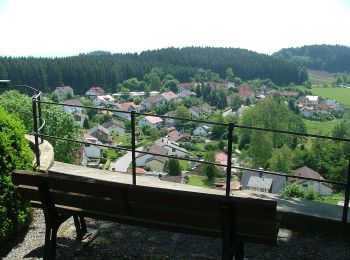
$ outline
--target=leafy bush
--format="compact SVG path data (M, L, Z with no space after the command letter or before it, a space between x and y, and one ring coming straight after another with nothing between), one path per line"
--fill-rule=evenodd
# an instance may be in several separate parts
M25 128L19 119L13 115L8 114L0 107L0 224L0 243L15 232L23 227L27 223L30 209L28 203L22 200L15 186L12 182L11 173L14 169L29 169L32 167L33 155L30 149L28 141L24 138Z
M287 185L282 193L282 195L286 197L303 198L305 197L305 192L301 189L297 183L294 183Z

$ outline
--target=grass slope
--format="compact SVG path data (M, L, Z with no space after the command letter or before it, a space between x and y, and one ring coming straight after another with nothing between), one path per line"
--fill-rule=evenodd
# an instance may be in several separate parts
M306 123L307 133L312 134L319 134L321 133L323 135L331 135L332 130L334 127L340 120L338 119L330 121L321 122L317 121L312 121L304 119L305 125Z
M209 188L213 187L215 185L211 182L209 182L206 176L192 175L191 175L187 184L190 185L196 186L200 187Z
M331 73L325 71L321 71L313 70L308 69L307 72L308 70L309 79L312 85L332 85L336 80L335 75Z
M350 88L343 88L323 87L313 87L311 90L314 95L316 95L326 98L334 99L341 103L346 105L350 105Z

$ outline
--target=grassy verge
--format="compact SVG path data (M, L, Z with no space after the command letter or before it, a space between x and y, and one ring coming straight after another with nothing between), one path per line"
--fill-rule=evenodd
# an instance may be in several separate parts
M195 175L191 175L187 184L189 185L201 187L207 188L211 188L215 185L213 184L215 183L208 181L207 177L203 176Z

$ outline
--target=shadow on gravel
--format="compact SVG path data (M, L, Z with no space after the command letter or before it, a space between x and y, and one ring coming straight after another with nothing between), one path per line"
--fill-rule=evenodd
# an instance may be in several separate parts
M0 249L0 258L2 258L6 256L10 251L23 241L26 235L29 230L30 221L29 221L27 226L26 226L21 230L16 233L11 237L1 244Z
M57 259L70 259L76 255L79 250L80 246L81 248L82 243L77 241L74 239L58 237L57 240L57 247L56 249ZM24 256L24 258L42 258L44 254L44 245L41 246L36 248Z

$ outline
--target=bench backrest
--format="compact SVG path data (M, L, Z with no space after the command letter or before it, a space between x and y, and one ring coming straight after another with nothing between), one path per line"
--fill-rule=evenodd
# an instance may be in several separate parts
M45 196L55 204L55 210L60 213L67 213L130 224L157 228L186 233L219 237L222 235L223 221L223 208L229 208L230 213L229 217L233 227L234 236L246 241L272 244L276 243L276 201L232 197L228 198L224 196L141 186L104 181L95 179L75 176L29 172L15 170L12 175L14 181L23 197L30 201L32 205L40 207L42 200ZM46 189L47 193L43 195L42 191Z

